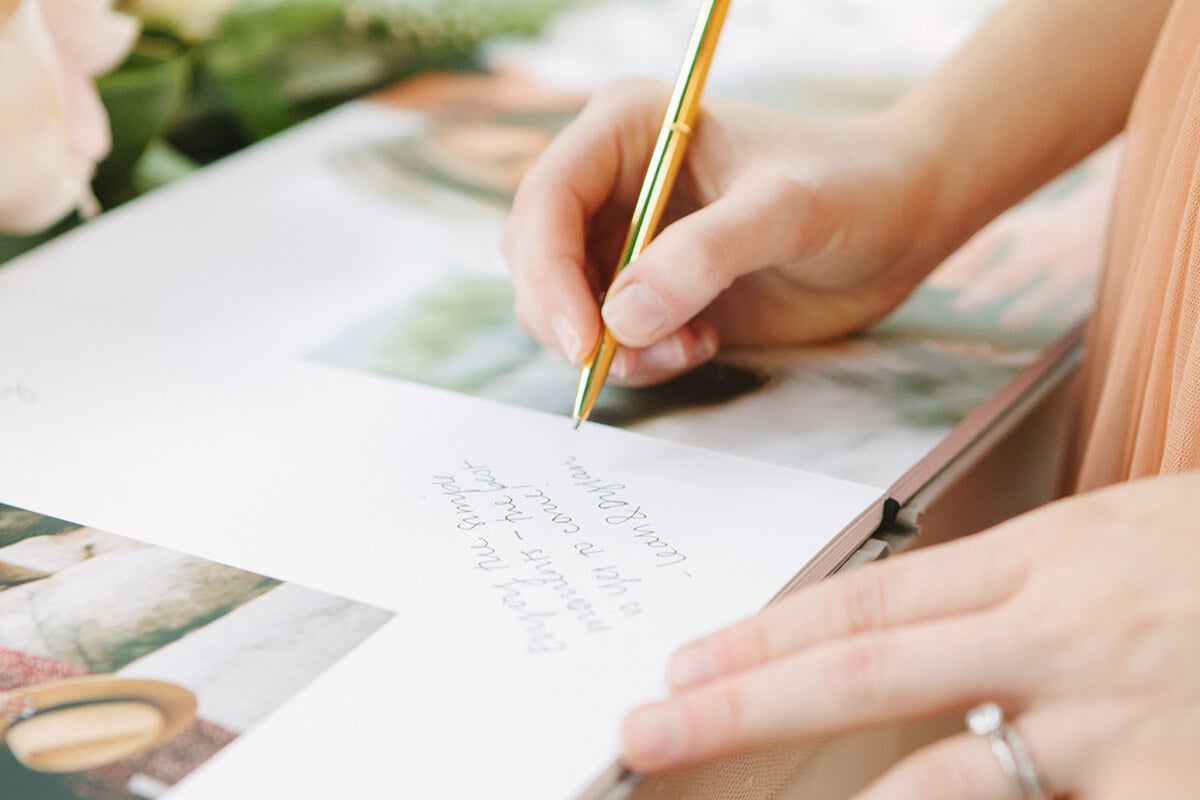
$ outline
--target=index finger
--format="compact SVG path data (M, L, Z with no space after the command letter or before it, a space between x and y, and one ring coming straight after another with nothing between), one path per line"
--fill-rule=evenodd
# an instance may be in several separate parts
M774 603L758 614L682 647L668 664L668 684L675 691L756 667L821 642L861 633L985 610L1013 594L1027 575L1027 561L1000 531L992 531L868 565L833 577Z
M900 721L1015 693L1020 670L1015 667L1024 654L1012 647L993 649L979 645L1002 639L1003 625L997 611L986 612L863 634L859 637L831 641L746 671L672 695L668 700L633 710L623 724L623 760L637 771L658 771L781 743L815 739L872 726Z
M561 350L571 361L579 363L600 334L599 308L589 279L588 240L599 213L608 204L631 206L656 135L655 118L661 113L653 99L655 92L642 83L621 82L599 91L572 123L554 140L520 184L504 232L503 249L512 273L518 320L533 337L552 349Z

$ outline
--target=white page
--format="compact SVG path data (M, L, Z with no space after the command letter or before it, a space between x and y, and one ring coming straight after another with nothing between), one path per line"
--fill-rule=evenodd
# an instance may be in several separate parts
M567 419L317 364L204 348L80 314L23 308L0 302L0 501L71 520L394 610L398 616L371 639L177 788L176 797L572 797L612 760L619 718L630 705L658 693L665 656L682 641L756 610L845 525L881 499L881 489L712 454L588 423L576 432Z
M333 161L346 148L422 131L424 115L357 101L335 109L108 212L0 268L0 294L7 302L57 306L71 311L126 321L149 332L279 355L301 356L355 319L388 302L421 294L450 273L506 274L499 253L502 213L453 215L413 203L400 207L370 195L344 178Z

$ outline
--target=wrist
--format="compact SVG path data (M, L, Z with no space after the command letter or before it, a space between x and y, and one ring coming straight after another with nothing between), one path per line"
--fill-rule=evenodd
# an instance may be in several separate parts
M872 122L892 146L897 195L896 204L903 211L904 243L897 253L893 269L914 285L919 282L973 233L960 164L956 164L942 128L920 106L902 100L879 113Z

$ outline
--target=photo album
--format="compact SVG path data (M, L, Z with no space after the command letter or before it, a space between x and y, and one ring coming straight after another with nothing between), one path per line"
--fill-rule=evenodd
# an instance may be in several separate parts
M998 227L947 265L894 316L866 335L812 348L731 349L698 371L648 391L607 387L589 422L574 430L569 412L578 372L529 340L516 324L498 237L518 179L584 98L503 73L424 76L338 108L92 220L0 267L0 773L0 796L105 800L291 797L576 798L615 762L619 721L632 706L660 695L667 656L683 642L759 610L801 573L814 579L832 571L881 523L890 487L1085 315L1092 277L1079 271L1047 284ZM1091 174L1030 201L1063 209L1108 180L1108 161L1094 161Z

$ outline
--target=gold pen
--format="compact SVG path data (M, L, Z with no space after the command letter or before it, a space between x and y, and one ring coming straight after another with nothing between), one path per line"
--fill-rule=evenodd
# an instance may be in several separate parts
M665 116L633 214L622 254L612 278L638 256L656 233L678 172L699 111L699 100L730 0L704 0L690 43ZM608 373L618 343L605 326L599 340L581 371L573 412L576 428L591 413Z

